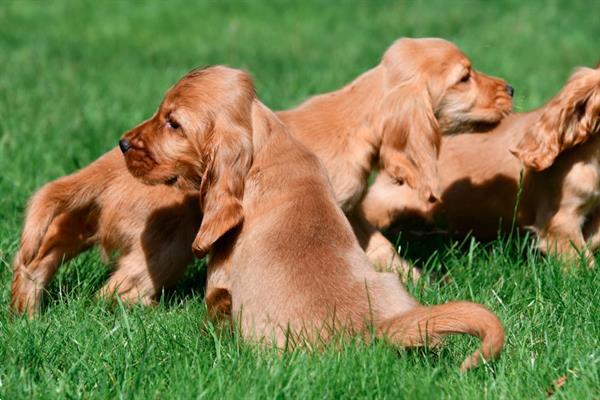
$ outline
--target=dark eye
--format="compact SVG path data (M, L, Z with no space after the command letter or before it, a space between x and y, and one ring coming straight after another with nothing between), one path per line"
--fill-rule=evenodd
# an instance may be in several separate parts
M180 128L180 124L176 121L170 116L166 118L166 125L171 129L176 130Z
M460 80L461 83L465 83L469 81L471 77L471 75L472 74L468 73L467 74L463 76Z

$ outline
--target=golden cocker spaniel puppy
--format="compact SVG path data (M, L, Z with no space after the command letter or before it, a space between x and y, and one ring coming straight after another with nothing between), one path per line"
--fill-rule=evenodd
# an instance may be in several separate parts
M421 306L407 292L394 274L375 271L361 248L336 200L326 171L316 156L298 142L276 116L257 99L250 76L241 71L219 66L190 72L168 91L154 116L126 134L120 142L130 172L146 184L162 184L176 181L181 190L199 191L203 220L192 247L200 258L210 252L206 298L209 308L223 307L212 300L224 299L223 292L229 293L232 316L239 321L243 338L284 348L291 339L317 343L338 332L361 333L368 335L367 323L372 325L377 335L388 337L393 343L403 346L418 346L427 342L436 343L442 336L452 333L466 333L482 339L481 349L466 359L462 365L463 370L476 366L481 358L489 359L500 354L504 338L503 328L496 316L479 304L459 302L429 307Z
M471 232L482 238L494 237L500 229L509 230L514 220L518 227L533 229L538 235L540 249L544 252L555 252L569 257L583 251L588 257L600 244L600 69L580 68L571 77L559 93L544 106L531 112L513 114L505 119L491 132L483 134L465 134L444 138L439 163L443 202L433 207L422 201L414 190L394 185L391 178L384 173L379 175L361 206L364 217L380 228L388 226L397 218L409 212L419 213L431 221L434 216L444 220L450 232L464 234Z
M321 159L327 169L338 202L346 213L362 246L378 269L389 267L406 275L410 267L400 259L394 247L376 228L357 213L356 209L367 188L367 179L373 169L377 167L388 174L395 183L406 184L417 191L421 199L435 203L440 195L437 166L437 157L442 135L454 133L496 124L511 111L513 88L503 80L487 76L474 70L469 59L452 43L439 39L399 39L386 51L380 64L341 89L333 92L313 97L298 107L278 114L295 136Z
M380 64L338 91L314 97L295 109L278 113L296 137L320 158L328 171L336 199L350 219L361 244L377 267L407 272L408 267L399 257L391 243L355 211L366 189L369 173L377 167L388 172L395 182L405 182L416 190L426 201L439 197L436 161L441 134L497 122L511 110L511 87L504 81L474 71L468 58L453 44L440 39L399 39L387 50ZM116 293L125 300L149 303L166 286L175 283L192 259L191 243L200 223L195 194L184 195L169 186L144 186L127 174L119 149L114 149L83 169L45 185L30 200L23 229L20 248L14 258L11 300L13 309L33 314L39 309L42 292L61 263L94 245L100 245L103 254L117 254L115 270L101 292Z

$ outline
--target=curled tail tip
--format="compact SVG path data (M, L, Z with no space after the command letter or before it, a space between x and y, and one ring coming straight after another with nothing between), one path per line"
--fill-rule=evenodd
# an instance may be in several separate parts
M479 366L479 361L480 361L482 357L481 352L477 351L472 354L472 355L468 357L461 363L460 370L461 373L464 373Z
M499 319L494 313L484 306L479 304L473 303L481 310L480 315L476 316L477 320L476 324L480 325L478 338L479 337L481 341L480 349L476 351L470 356L465 359L461 365L460 371L465 372L479 366L483 360L484 363L498 358L503 350L505 339L504 327Z
M461 363L460 370L463 373L480 366L481 362L486 363L493 360L498 358L502 350L502 344L488 354L484 354L480 349L476 351L468 357Z

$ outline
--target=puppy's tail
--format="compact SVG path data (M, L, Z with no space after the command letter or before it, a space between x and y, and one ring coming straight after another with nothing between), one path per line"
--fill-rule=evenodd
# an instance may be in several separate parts
M500 321L493 313L483 306L475 303L467 302L453 302L447 304L431 306L418 306L411 310L383 322L378 328L378 333L403 346L409 347L438 344L443 336L454 334L467 334L481 339L481 347L461 363L461 372L477 366L481 358L488 360L496 358L501 352L504 342L504 330Z
M50 226L56 217L63 213L92 206L93 203L105 186L101 183L87 177L90 172L85 169L49 183L38 190L29 200L21 237L20 249L15 257L14 266L29 264L37 256L44 238Z

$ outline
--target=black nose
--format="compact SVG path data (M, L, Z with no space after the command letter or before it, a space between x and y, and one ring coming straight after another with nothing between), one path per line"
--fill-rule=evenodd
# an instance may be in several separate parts
M132 146L131 146L130 142L126 139L121 139L119 142L119 146L123 154L130 150Z
M509 95L509 96L513 97L514 95L514 89L511 85L507 84L509 85L506 85L506 90Z

